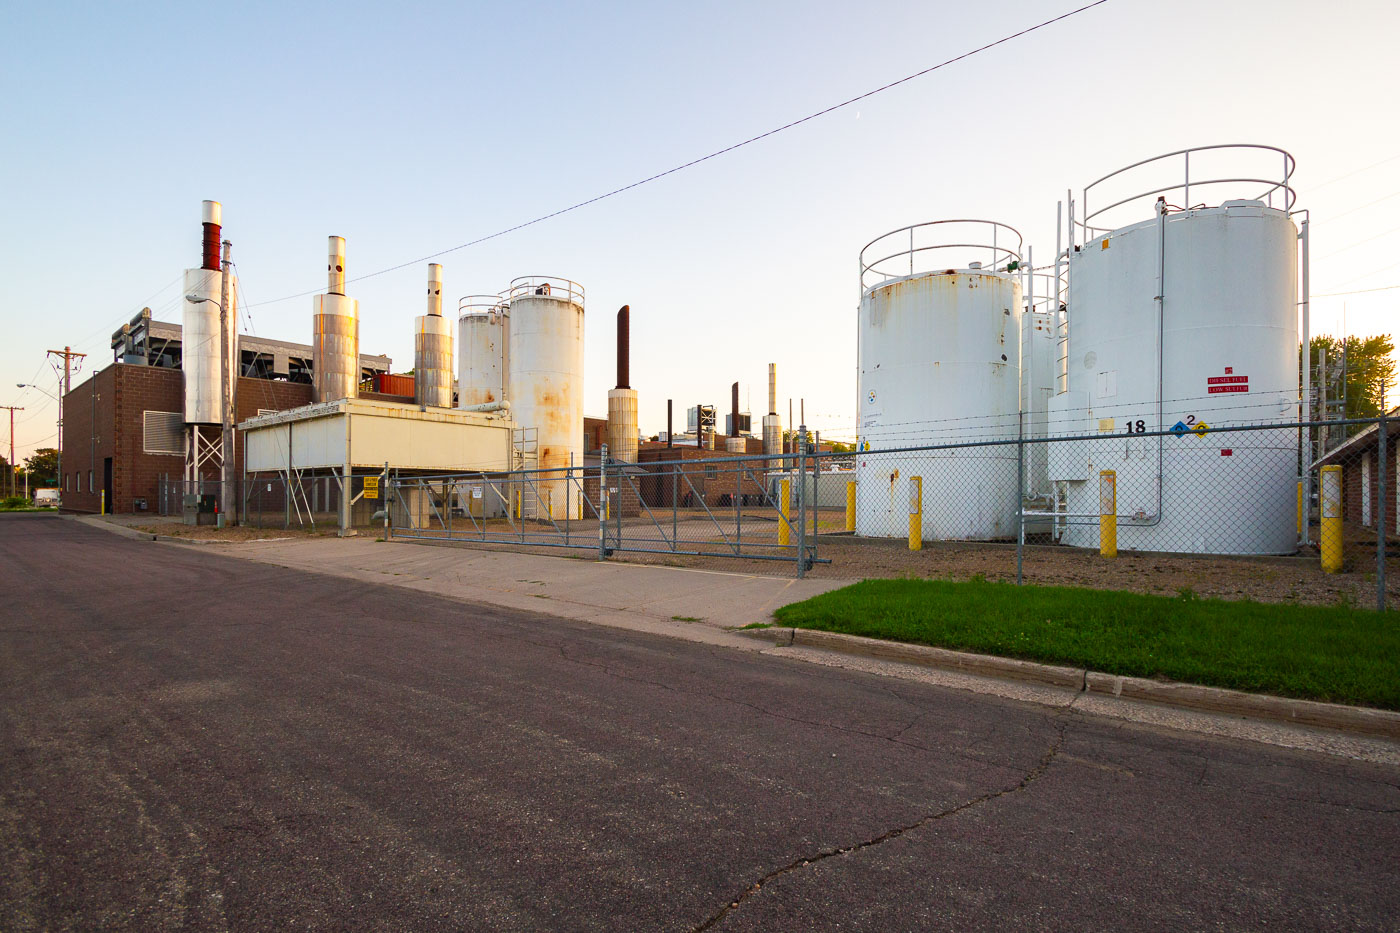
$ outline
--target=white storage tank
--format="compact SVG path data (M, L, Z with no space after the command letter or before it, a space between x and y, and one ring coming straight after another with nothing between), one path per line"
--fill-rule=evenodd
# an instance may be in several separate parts
M861 252L861 299L858 318L858 442L856 524L857 535L900 537L907 534L912 476L922 477L922 531L924 540L989 540L1010 538L1017 532L1017 447L958 448L929 452L880 454L882 450L1016 437L1020 398L1019 365L1022 300L1019 270L1021 237L1014 229L991 221L949 219L903 228L871 241Z
M458 407L463 408L502 402L508 398L508 311L501 295L468 295L459 301L458 344Z
M429 264L427 314L415 318L415 351L414 382L415 402L420 405L447 408L452 407L453 374L453 336L450 322L441 314L441 265Z
M185 270L181 346L184 387L184 421L189 424L221 424L222 366L219 348L226 338L231 386L236 383L238 354L235 323L237 319L237 278L230 273L227 333L220 338L220 306L223 274L220 268L221 204L212 200L202 203L203 245L202 268Z
M344 295L345 276L345 240L338 236L330 236L328 240L328 293L313 296L313 385L315 402L323 402L357 397L360 378L358 328L358 301Z
M1049 471L1064 518L1056 523L1063 544L1098 547L1099 471L1116 471L1118 548L1208 554L1282 554L1295 550L1298 430L1294 427L1220 434L1221 427L1296 422L1298 383L1298 231L1290 218L1292 158L1270 147L1228 146L1173 152L1110 174L1083 192L1085 243L1070 251L1066 391L1051 401L1052 432L1061 435L1098 435L1100 439L1051 445ZM1273 173L1240 171L1233 163L1217 181L1200 169L1209 156L1260 154ZM1239 175L1259 178L1242 184L1252 198L1200 201L1240 187ZM1162 169L1181 171L1179 188L1160 188ZM1123 221L1126 210L1141 220L1111 229L1105 223ZM1139 198L1118 198L1125 189L1148 192ZM1197 206L1175 209L1167 199Z
M508 293L508 387L512 418L521 429L535 429L538 448L537 465L541 471L583 466L584 291L581 285L558 277L532 276L514 279ZM565 474L542 473L537 485L539 516L582 518L582 495L566 490Z

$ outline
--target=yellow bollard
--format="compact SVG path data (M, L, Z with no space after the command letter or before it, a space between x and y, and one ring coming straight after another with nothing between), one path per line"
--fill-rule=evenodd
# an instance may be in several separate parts
M105 516L106 512L105 507L106 503L105 498L105 490L101 491L100 510L100 514Z
M1304 509L1303 484L1301 480L1297 483L1296 501L1297 499L1297 535L1300 542L1303 534L1304 522Z
M1330 465L1321 468L1319 496L1320 510L1320 528L1319 541L1321 556L1321 568L1328 573L1340 573L1343 568L1343 509L1342 466Z
M782 479L780 483L779 503L780 519L778 540L779 546L788 546L790 542L791 529L789 524L790 512L790 479Z
M910 489L909 516L909 539L908 544L910 550L920 550L922 545L921 515L922 511L922 478L918 476L909 477Z
M1115 558L1117 554L1116 501L1116 472L1111 470L1102 470L1100 474L1100 555L1105 558Z
M855 532L856 490L856 482L852 480L847 482L846 499L846 525L845 530L848 532Z
M523 508L522 499L522 490L516 489L514 492L514 516L516 520L521 520Z

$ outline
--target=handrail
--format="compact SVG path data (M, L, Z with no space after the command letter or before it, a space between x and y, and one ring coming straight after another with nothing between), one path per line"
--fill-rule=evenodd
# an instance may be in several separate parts
M941 250L960 249L986 250L991 261L985 264L988 272L997 271L997 267L1021 264L1023 237L1014 227L994 221L978 219L946 219L920 223L896 229L873 239L862 248L859 255L861 296L890 279L915 274L915 256ZM990 228L990 242L974 239L964 242L955 234L950 241L915 245L916 231L953 224L974 225ZM892 237L908 234L908 246L874 260L867 260L866 255L875 245ZM886 268L885 264L908 257L908 269L896 271ZM919 270L925 272L948 267L944 264L931 264ZM880 277L880 282L868 283L868 277L871 273ZM1014 246L1003 245L1014 241Z
M1260 144L1234 143L1187 148L1144 159L1113 171L1084 186L1081 197L1082 220L1075 221L1076 225L1086 231L1100 232L1115 229L1118 225L1098 226L1090 222L1107 212L1132 202L1179 189L1184 192L1184 208L1191 209L1190 194L1192 186L1200 187L1223 184L1261 184L1269 186L1251 200L1266 200L1271 208L1275 192L1280 192L1283 200L1282 210L1290 211L1296 202L1297 194L1290 184L1297 162L1290 153L1278 147ZM1244 150L1273 153L1282 156L1282 177L1212 177L1192 179L1190 162L1192 153L1212 152L1222 150ZM1138 192L1090 211L1090 191L1103 183L1135 169L1181 156L1183 172L1181 182Z
M458 309L459 317L469 314L489 313L493 311L501 312L506 310L506 300L500 293L489 295L466 295L459 300Z
M582 285L562 277L542 275L520 277L513 279L506 293L506 301L536 295L546 295L567 300L580 306L584 305L584 289Z

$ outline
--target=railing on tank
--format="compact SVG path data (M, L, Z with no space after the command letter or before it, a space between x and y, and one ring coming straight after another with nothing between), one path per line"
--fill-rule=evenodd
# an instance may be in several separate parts
M1298 196L1290 184L1296 161L1287 151L1276 147L1258 144L1222 144L1190 148L1148 158L1116 170L1083 187L1080 205L1082 219L1075 224L1084 230L1086 237L1093 237L1125 225L1121 223L1093 223L1110 211L1146 199L1155 199L1170 192L1183 191L1181 210L1205 205L1191 203L1191 190L1221 185L1265 185L1264 191L1248 195L1246 199L1263 201L1269 206L1287 211L1293 208ZM1281 175L1274 177L1269 173L1261 177L1253 175L1212 177L1191 177L1191 155L1227 151L1246 152L1261 159L1280 159ZM1182 173L1179 180L1120 198L1100 207L1091 208L1090 192L1113 179L1123 180L1122 175L1156 165L1180 158Z
M459 300L458 309L459 317L471 314L487 313L492 311L499 312L506 310L506 299L500 294L493 294L489 295L467 295Z
M580 306L584 305L584 289L582 285L562 277L548 276L526 276L513 279L506 294L507 301L531 295L546 295L567 300Z
M860 279L862 296L889 280L936 270L971 267L966 254L959 257L960 263L945 259L941 262L931 261L940 256L947 257L946 250L966 250L983 251L982 267L988 271L1012 271L1021 265L1022 235L1014 228L995 221L968 219L948 219L916 224L889 232L870 241L860 252ZM879 258L867 259L867 253L881 254ZM920 242L920 232L931 241ZM965 225L965 231L950 225Z

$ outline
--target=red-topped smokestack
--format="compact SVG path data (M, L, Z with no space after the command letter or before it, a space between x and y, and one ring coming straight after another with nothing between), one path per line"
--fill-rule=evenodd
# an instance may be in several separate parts
M630 388L630 305L623 305L617 314L617 382L616 389Z
M221 206L219 202L206 200L202 202L203 243L201 268L205 270L220 270Z

